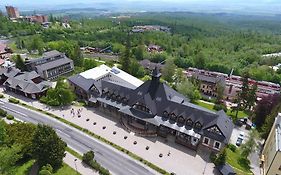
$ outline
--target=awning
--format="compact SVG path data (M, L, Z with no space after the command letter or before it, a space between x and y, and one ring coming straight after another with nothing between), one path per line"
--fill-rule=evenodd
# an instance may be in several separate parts
M156 126L159 126L160 124L156 117L158 117L151 114L140 111L130 107L131 106L127 106L122 108L119 111L123 113L138 119L152 124Z

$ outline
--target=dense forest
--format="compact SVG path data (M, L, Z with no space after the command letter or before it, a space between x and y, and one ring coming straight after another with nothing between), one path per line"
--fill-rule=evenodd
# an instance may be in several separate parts
M194 67L227 73L234 69L234 74L241 75L245 71L249 72L250 77L257 80L265 80L280 83L281 77L281 71L275 72L269 67L279 63L281 58L277 57L272 58L261 56L264 54L272 53L281 51L280 20L276 17L267 17L245 16L222 14L169 13L144 13L140 14L131 14L131 18L120 18L98 17L94 19L81 18L81 19L70 20L70 24L71 28L64 28L59 25L54 25L47 29L42 29L38 24L28 24L24 22L13 23L9 21L4 17L0 18L0 35L13 37L17 43L23 43L24 47L29 46L30 50L36 49L36 44L30 42L34 41L41 43L38 50L57 49L65 52L74 59L82 57L74 51L80 47L87 46L104 48L110 45L114 53L122 55L125 50L129 33L130 37L131 57L136 60L149 59L155 62L160 62L166 59L172 59L177 66L181 68ZM140 33L134 33L130 32L133 25L159 25L166 26L171 28L171 32L152 31ZM162 47L164 51L160 53L152 53L146 52L145 46L150 44L155 44ZM53 24L61 20L52 17ZM82 61L76 60L77 65L81 65ZM35 36L40 39L34 39Z

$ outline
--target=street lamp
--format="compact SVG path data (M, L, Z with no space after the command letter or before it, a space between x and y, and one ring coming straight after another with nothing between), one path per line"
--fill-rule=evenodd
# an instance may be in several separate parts
M78 172L76 163L77 159L74 159L75 168L77 173L78 175L79 173Z

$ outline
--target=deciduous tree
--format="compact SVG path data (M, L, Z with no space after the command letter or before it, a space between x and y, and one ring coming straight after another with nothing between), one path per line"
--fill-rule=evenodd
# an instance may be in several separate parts
M40 166L44 165L49 164L56 170L62 166L64 156L65 156L66 143L62 140L50 126L44 125L39 124L34 135L33 142L33 153L34 157L38 162Z

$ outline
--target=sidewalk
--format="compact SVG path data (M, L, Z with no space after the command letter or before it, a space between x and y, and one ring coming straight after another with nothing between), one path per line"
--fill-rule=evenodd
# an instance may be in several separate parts
M66 151L66 155L63 160L64 160L65 163L76 171L77 171L82 175L98 175L99 173L95 171L88 166L83 163L82 162L82 161L71 154L67 152Z
M47 111L54 114L59 117L63 118L68 121L87 129L92 132L132 152L169 172L173 172L179 175L211 175L215 174L214 164L209 162L209 155L201 151L196 152L188 148L175 143L172 137L167 139L169 140L159 137L141 137L128 132L124 130L117 119L109 114L105 114L98 111L94 108L90 108L79 106L72 106L65 109L48 107L40 102L20 96L10 92L4 96L9 96L17 98L31 106ZM78 110L80 111L81 117L77 115ZM75 116L71 111L73 107ZM150 147L147 151L146 147ZM162 154L162 157L159 155Z

